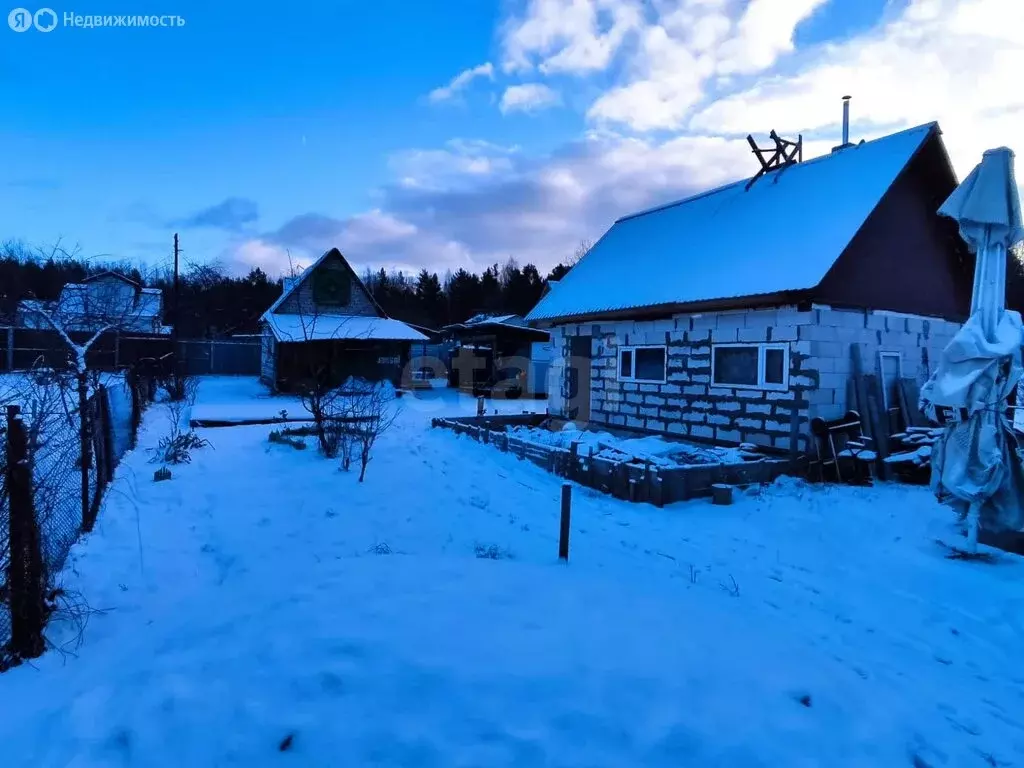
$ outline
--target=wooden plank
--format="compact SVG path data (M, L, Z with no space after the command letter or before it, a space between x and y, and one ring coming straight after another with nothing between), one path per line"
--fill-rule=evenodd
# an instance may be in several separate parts
M868 412L868 392L866 386L860 346L857 342L850 345L851 355L851 362L853 373L854 388L856 397L856 404L855 408L861 416L865 434L873 439L877 439Z
M918 409L918 405L920 397L920 391L916 381L911 378L904 378L900 380L899 387L903 397L907 401L909 418L908 427L929 427L929 422L926 416Z
M868 419L872 424L875 437L873 446L876 456L876 466L877 476L882 479L887 479L890 470L884 460L889 454L889 434L886 415L882 405L882 394L881 385L876 375L866 375L864 379L867 392L868 412Z
M896 393L902 421L898 428L904 430L913 424L912 420L911 407L908 401L903 383L903 379L897 380ZM913 406L916 410L916 401Z

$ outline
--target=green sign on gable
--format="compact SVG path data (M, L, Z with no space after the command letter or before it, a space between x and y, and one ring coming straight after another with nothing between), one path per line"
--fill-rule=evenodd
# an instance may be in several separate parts
M313 297L315 304L329 306L345 306L349 304L351 296L351 279L346 269L325 269L318 269L312 277Z

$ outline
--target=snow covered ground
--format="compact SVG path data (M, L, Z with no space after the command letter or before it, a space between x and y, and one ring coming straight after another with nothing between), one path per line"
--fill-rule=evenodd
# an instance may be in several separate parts
M993 565L944 560L933 539L950 535L949 520L924 488L902 487L811 489L789 479L723 508L699 500L658 510L575 489L570 565L556 563L560 479L492 448L429 426L430 417L475 412L475 402L440 390L423 400L406 396L399 426L382 439L363 485L314 452L266 442L269 426L203 430L210 442L167 482L154 483L144 447L159 439L165 418L158 407L147 412L139 448L122 462L94 534L76 546L64 574L66 588L80 591L95 609L76 655L54 653L0 676L0 766L341 766L913 766L1019 765L1024 759L1024 566L1010 555ZM199 413L275 407L242 381L206 381L200 388ZM54 644L74 639L69 624L51 626Z

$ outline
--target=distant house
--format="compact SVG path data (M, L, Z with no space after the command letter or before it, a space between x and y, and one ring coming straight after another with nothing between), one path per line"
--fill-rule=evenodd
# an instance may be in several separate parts
M731 444L749 442L791 452L808 448L808 424L813 417L840 418L848 407L854 346L859 353L865 373L879 376L884 401L878 409L892 408L900 378L924 380L970 308L972 262L952 223L935 212L957 183L937 124L932 123L867 142L841 145L825 156L797 162L689 198L621 218L527 316L532 324L551 330L555 351L550 399L552 412L605 425Z
M297 277L286 280L282 294L262 316L261 379L275 391L292 391L314 378L340 384L350 376L376 381L387 380L399 385L409 357L411 343L426 341L426 336L403 322L387 317L338 249L330 249Z
M49 315L59 321L63 329L70 332L91 332L113 325L121 332L134 332L142 334L168 334L171 330L162 324L163 306L162 290L155 288L147 288L120 274L108 271L87 278L80 283L66 283L56 301L23 300L19 303L16 323L18 327L45 330L53 330L45 315Z
M450 324L441 329L443 335L453 345L449 381L449 385L480 395L507 395L547 396L547 375L552 356L550 332L530 327L522 316L515 315L497 315L479 314L461 323Z

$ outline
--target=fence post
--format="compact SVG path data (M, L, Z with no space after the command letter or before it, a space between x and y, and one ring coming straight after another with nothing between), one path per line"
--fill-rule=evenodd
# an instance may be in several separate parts
M100 387L101 394L100 399L101 415L102 443L105 456L105 466L107 470L106 482L112 481L116 464L116 459L114 452L113 420L111 414L109 391L105 385Z
M571 494L572 486L568 482L562 485L561 500L560 528L559 537L559 559L568 562L569 552L570 520L571 516Z
M142 409L140 387L140 379L137 367L134 363L127 370L127 380L129 392L131 396L131 432L130 445L133 450L136 447L138 430L141 423L142 413Z
M34 658L40 656L44 649L43 633L46 611L45 606L41 540L33 504L32 473L27 434L18 406L7 406L7 484L9 504L9 536L10 558L8 580L11 621L11 649L18 658Z
M77 375L78 382L78 401L80 422L79 426L81 503L81 512L82 530L90 531L92 527L89 521L90 502L89 483L89 469L92 462L91 449L89 404L87 374L83 371L79 371Z
M212 338L209 342L209 373L213 376L215 373L215 349L216 343Z

